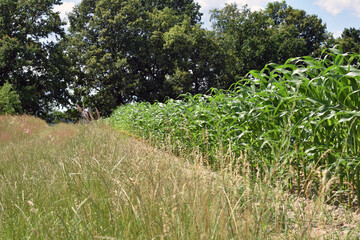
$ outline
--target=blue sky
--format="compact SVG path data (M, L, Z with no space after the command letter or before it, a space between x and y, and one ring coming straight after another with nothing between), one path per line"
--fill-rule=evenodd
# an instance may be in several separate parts
M334 33L335 38L336 37L340 36L343 29L353 27L360 30L360 0L287 0L287 4L297 9L303 9L309 14L315 14L326 23L328 31ZM224 7L226 3L236 3L240 6L247 4L252 10L256 10L267 7L265 5L273 0L194 0L202 6L201 10L204 14L202 21L209 27L210 23L208 22L209 16L209 10L216 8L220 8ZM63 18L65 18L66 12L70 12L75 5L81 2L81 0L63 0L63 5L59 6L56 6L55 10L61 12Z

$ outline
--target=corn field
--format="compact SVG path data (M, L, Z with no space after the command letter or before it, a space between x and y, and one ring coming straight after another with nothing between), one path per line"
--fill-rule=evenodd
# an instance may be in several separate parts
M226 91L213 89L207 95L182 95L179 101L171 99L164 103L135 103L119 107L109 120L114 126L170 146L175 152L185 156L195 151L201 153L207 163L215 168L220 167L219 158L228 154L239 156L246 153L251 157L251 169L258 174L269 169L275 164L281 164L283 172L294 172L289 187L301 193L308 182L312 181L316 183L315 171L326 172L327 178L336 178L336 184L332 188L332 196L336 196L336 201L340 203L346 202L350 205L360 202L360 164L360 54L345 54L335 48L323 51L320 58L302 57L288 59L283 65L268 64L260 71L250 71L246 77Z

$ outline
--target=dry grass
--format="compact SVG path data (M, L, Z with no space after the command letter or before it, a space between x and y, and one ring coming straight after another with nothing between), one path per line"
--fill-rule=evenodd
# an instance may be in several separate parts
M0 115L0 144L5 143L9 143L9 142L22 140L31 136L36 133L48 128L49 127L46 122L40 119L30 116L20 116Z
M251 176L247 167L242 168L241 173L236 174L228 168L215 173L199 164L192 164L140 141L117 132L100 122L89 125L57 125L52 128L39 124L39 129L35 128L31 138L16 140L17 135L12 137L12 141L0 145L1 156L0 161L0 236L4 239L195 239L332 239L355 238L360 231L358 224L359 214L325 205L321 197L312 201L283 192L283 182L269 173L262 177ZM237 162L246 163L248 156L242 156Z

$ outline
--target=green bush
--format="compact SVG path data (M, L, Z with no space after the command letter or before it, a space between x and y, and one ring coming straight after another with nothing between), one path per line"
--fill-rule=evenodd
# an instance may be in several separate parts
M21 111L21 103L19 99L19 96L16 91L12 90L12 85L7 82L1 87L0 88L0 114L13 114L18 112Z

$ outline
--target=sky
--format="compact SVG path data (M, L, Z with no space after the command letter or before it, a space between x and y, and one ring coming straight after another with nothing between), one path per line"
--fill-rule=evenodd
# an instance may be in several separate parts
M335 37L339 37L344 29L352 27L360 30L360 0L287 0L286 3L296 9L300 9L304 10L309 14L315 14L326 23L328 31L333 33ZM240 7L246 4L253 10L264 9L269 2L275 2L271 0L195 0L193 1L198 2L201 7L200 11L204 14L202 20L202 21L208 29L211 25L209 18L210 16L209 11L216 8L220 9L224 7L226 3L237 3L239 7ZM66 19L66 13L71 11L73 7L81 2L81 0L63 0L63 5L55 7L55 11L61 12L62 19Z

